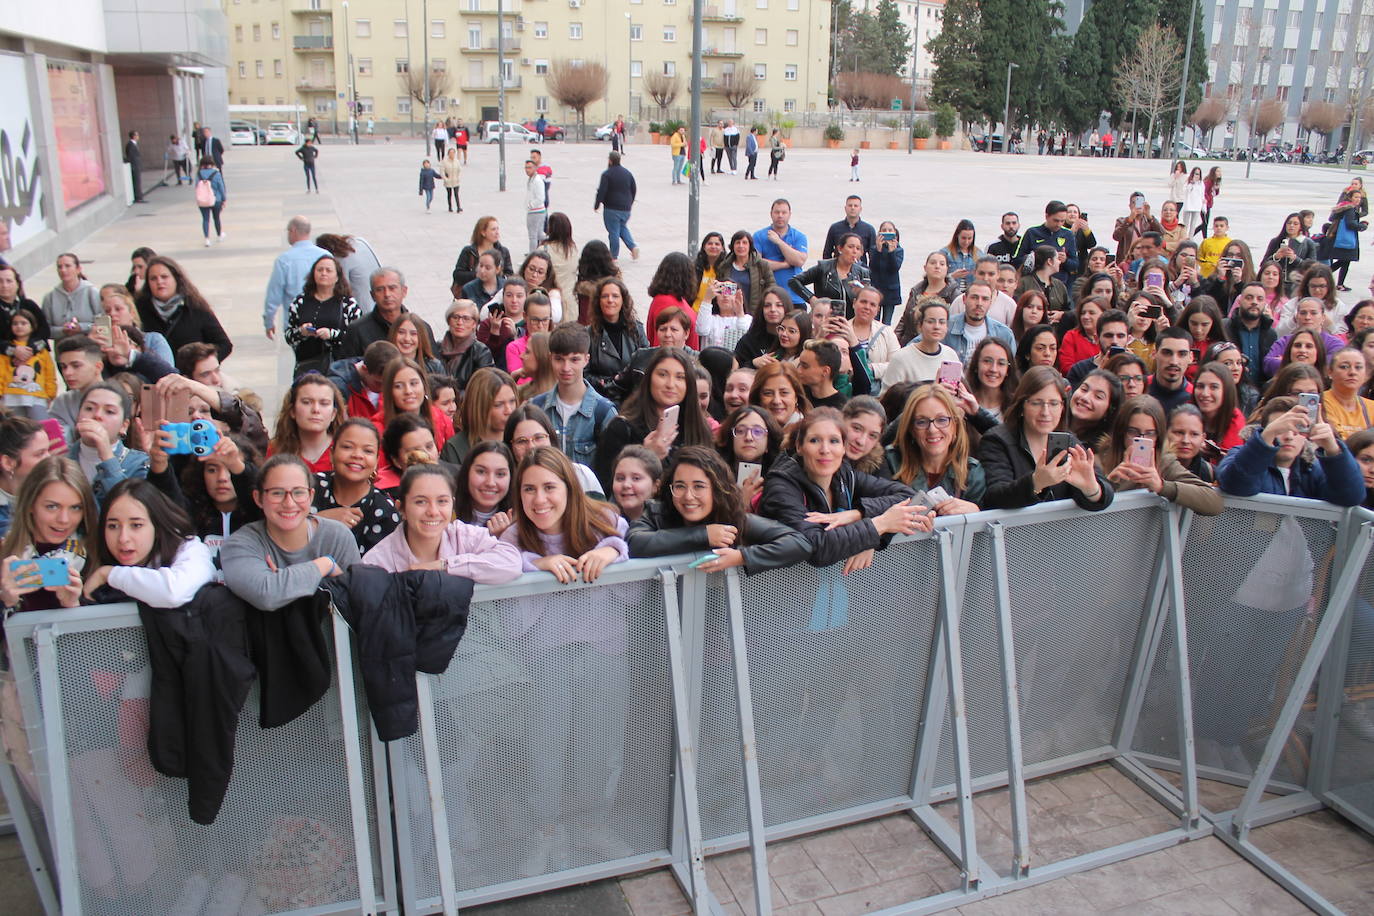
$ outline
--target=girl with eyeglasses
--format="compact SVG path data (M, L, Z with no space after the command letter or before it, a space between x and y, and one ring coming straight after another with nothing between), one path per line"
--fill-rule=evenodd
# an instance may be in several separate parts
M543 447L557 447L558 438L551 419L545 411L532 403L524 403L512 413L506 423L503 440L511 452L514 463L518 465L532 449ZM585 492L598 497L604 493L603 488L592 470L584 464L574 462L574 468Z
M937 515L967 514L979 511L979 503L986 490L984 471L980 462L971 456L970 436L959 406L946 387L927 383L917 388L908 399L898 422L896 438L886 450L886 462L892 478L919 492L942 488L949 497L934 507Z
M260 610L273 611L313 594L324 579L338 575L360 559L353 533L343 523L310 515L316 480L303 460L292 454L278 454L267 460L260 473L252 496L263 512L263 518L239 529L226 540L220 552L225 582L239 597Z
M1354 433L1374 426L1374 400L1361 396L1361 390L1368 376L1366 360L1362 351L1353 347L1346 347L1339 350L1331 357L1329 365L1330 387L1322 395L1322 417L1332 425L1341 439L1348 440Z
M1218 515L1224 508L1221 495L1215 488L1184 467L1167 446L1164 409L1155 398L1145 395L1128 399L1122 406L1104 443L1099 461L1103 470L1119 492L1134 489L1146 489L1202 515ZM1150 447L1144 456L1133 449L1137 440L1144 440Z
M714 553L716 557L699 567L707 573L742 566L747 574L805 563L812 550L804 535L780 523L748 512L745 500L728 467L715 452L705 447L687 446L676 452L656 501L652 501L629 530L628 539L632 557L650 557L692 552Z
M783 434L782 429L770 413L761 406L746 405L731 412L725 419L717 433L717 450L740 485L745 505L754 509L762 492L763 482L781 450ZM742 461L759 465L759 470L739 481L739 466Z

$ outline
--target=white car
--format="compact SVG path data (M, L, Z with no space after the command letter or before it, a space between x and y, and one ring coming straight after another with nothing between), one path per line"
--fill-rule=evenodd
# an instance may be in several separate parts
M594 138L599 141L609 141L614 131L614 123L612 122L597 128L594 134Z
M511 122L504 122L504 128L501 127L502 122L488 121L483 123L483 135L488 143L496 143L500 141L500 136L503 132L507 142L533 143L540 143L542 138L536 133L517 123Z
M230 135L231 145L257 145L265 139L264 132L251 123L242 121L231 121L230 128Z
M300 135L293 124L282 122L270 123L267 129L267 136L266 143L271 144L284 144L295 145L300 142Z

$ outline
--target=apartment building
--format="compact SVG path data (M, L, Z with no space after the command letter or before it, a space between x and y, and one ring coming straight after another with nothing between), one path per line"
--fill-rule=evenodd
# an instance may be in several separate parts
M945 0L896 0L901 20L911 31L911 39L914 45L912 57L905 65L899 75L909 80L914 75L918 89L929 90L936 64L926 46L929 41L941 33Z
M575 116L551 96L544 80L557 59L604 62L609 74L606 96L587 110L587 122L609 120L620 114L649 119L659 111L644 89L644 76L657 72L679 75L682 89L674 107L688 105L692 41L692 6L689 0L504 0L500 14L495 0L222 0L229 24L229 102L235 105L304 105L325 129L347 127L350 56L360 119L372 119L382 131L422 121L425 113L404 85L411 76L422 81L427 59L431 75L444 88L431 107L431 116L494 119L499 91L504 86L508 120L523 120L544 112L551 120L571 122ZM719 90L732 74L753 71L758 93L747 105L756 112L824 110L827 96L830 0L714 0L705 7L703 35L703 88L707 108L727 105ZM498 28L505 46L498 54Z

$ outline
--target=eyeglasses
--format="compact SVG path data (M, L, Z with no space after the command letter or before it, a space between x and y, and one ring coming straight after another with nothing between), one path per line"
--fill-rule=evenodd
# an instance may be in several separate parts
M448 317L450 318L447 320L451 323L474 323L478 320L476 317L469 314L455 314Z
M1118 379L1123 385L1134 384L1144 384L1145 380L1145 375L1129 374L1118 374Z
M690 493L695 496L701 496L710 492L710 485L704 482L698 482L694 483L689 487L686 483L680 482L675 482L671 484L670 490L676 496L684 496Z
M1064 401L1060 399L1048 400L1036 399L1026 401L1026 406L1031 409L1036 411L1049 410L1057 410L1063 407Z
M980 361L980 365L985 367L1006 368L1010 367L1010 361L1003 359L984 359Z
M917 430L925 430L934 427L940 430L948 428L953 419L950 416L946 415L932 418L926 417L919 417L914 419L913 424Z
M290 489L275 487L263 490L262 492L267 501L275 503L283 502L289 496L294 503L303 503L312 496L312 490L302 487Z
M544 432L536 435L528 437L515 438L510 443L514 447L523 449L534 446L542 446L550 444L551 440L550 436Z
M736 438L757 439L766 437L769 431L764 427L758 427L738 425L733 428L732 432L732 436Z
M1147 438L1154 439L1158 436L1156 429L1145 430L1128 426L1125 431L1127 436L1133 438Z

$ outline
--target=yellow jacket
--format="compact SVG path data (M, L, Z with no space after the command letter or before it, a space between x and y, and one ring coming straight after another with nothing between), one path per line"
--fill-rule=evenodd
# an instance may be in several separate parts
M676 156L682 155L687 143L681 132L675 132L671 135L669 143L671 150L671 155Z
M46 348L46 342L34 342L43 348L37 350L27 363L17 365L7 352L0 351L0 396L8 403L26 403L11 400L12 398L25 396L50 402L57 395L57 369L50 350ZM22 368L32 368L33 376L28 378L28 373Z

